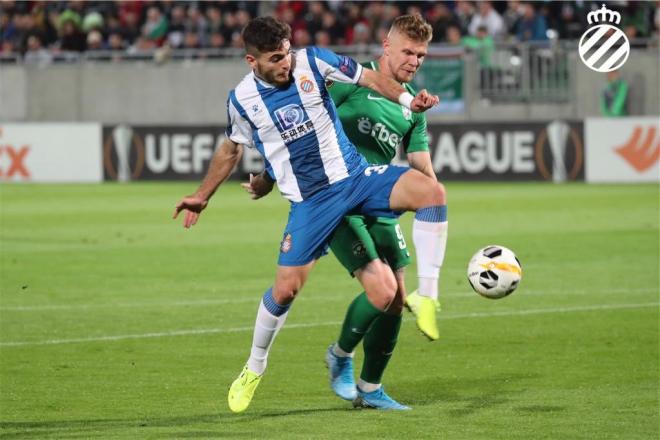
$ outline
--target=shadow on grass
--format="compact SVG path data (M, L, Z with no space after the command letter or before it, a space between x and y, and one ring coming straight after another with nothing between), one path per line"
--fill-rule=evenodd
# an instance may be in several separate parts
M396 395L397 399L413 407L446 403L448 407L446 411L451 417L465 417L476 413L480 411L508 405L516 410L531 413L556 412L565 410L566 406L539 405L514 407L518 402L515 397L525 391L525 386L521 386L522 382L534 379L538 376L530 375L499 375L497 376L468 379L464 377L450 379L439 377L432 380L418 381L400 381Z
M117 431L114 435L124 435L128 438L155 434L149 430L156 428L184 428L188 426L208 424L219 430L200 430L187 432L178 430L168 433L158 432L158 438L242 438L263 435L263 429L256 433L241 429L240 425L250 426L251 421L290 416L335 412L342 413L353 409L333 407L330 408L312 408L290 409L279 411L255 411L236 415L228 412L215 414L168 417L150 417L139 419L112 419L62 420L23 422L0 421L0 438L4 439L19 438L39 438L50 437L71 439L76 438L104 437L108 431ZM229 424L233 425L231 432L226 432Z

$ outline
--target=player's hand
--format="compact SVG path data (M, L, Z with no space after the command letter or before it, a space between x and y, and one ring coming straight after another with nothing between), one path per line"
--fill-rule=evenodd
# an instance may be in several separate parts
M250 194L251 198L255 200L260 198L266 195L272 191L274 183L267 180L261 175L254 176L250 173L249 183L242 183L241 186Z
M208 201L197 195L192 195L185 197L177 204L173 216L175 220L181 211L185 211L185 215L183 225L185 228L189 228L197 223L197 222L202 210L204 210L208 204Z
M414 112L423 112L438 104L439 102L439 97L436 95L430 95L425 88L417 94L411 103L411 110Z

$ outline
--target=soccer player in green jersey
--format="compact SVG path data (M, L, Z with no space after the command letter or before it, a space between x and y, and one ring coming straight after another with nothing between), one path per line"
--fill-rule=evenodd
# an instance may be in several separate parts
M413 239L416 251L418 272L418 290L407 296L404 281L404 267L410 263L410 257L398 219L348 216L335 232L330 245L337 258L350 273L357 275L372 259L382 258L392 267L397 283L397 296L386 310L376 309L364 291L357 296L348 309L338 341L329 348L326 358L330 372L331 385L337 396L347 399L356 393L351 358L357 344L363 339L365 357L357 388L357 403L362 406L389 407L371 403L367 397L381 388L381 379L395 346L401 322L401 314L404 303L415 314L418 327L431 341L439 338L436 317L439 274L445 253L447 234L447 206L443 205L417 211L413 225ZM426 120L424 114L415 114L368 89L337 83L328 88L346 133L358 150L370 163L386 166L395 158L397 146L402 145L411 166L436 180L429 151ZM377 70L403 84L408 91L415 94L409 84L424 60L432 33L431 26L418 15L405 15L395 19L387 37L383 43L384 54L377 60L362 64L367 68Z

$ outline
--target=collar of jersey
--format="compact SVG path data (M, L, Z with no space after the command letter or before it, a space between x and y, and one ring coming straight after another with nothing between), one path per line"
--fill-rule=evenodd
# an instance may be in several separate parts
M256 83L257 82L263 86L267 88L275 88L275 86L269 83L268 83L257 76L253 70L252 75L254 79Z

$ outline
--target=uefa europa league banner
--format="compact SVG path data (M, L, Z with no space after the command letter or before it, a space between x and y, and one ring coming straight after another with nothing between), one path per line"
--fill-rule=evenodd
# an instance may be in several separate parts
M551 181L558 182L584 180L584 147L582 122L557 120L541 123L499 123L429 124L430 148L434 168L441 180L528 181ZM199 180L204 176L214 150L224 139L224 126L139 126L118 125L103 127L102 150L104 179L113 181L150 180ZM233 177L243 179L250 173L257 173L263 170L263 161L257 150L246 148ZM372 134L375 138L385 134L379 123ZM405 162L405 158L400 157L398 163Z
M520 181L548 181L559 182L584 180L585 156L583 125L582 121L553 120L555 121L524 123L501 123L433 124L429 126L430 140L430 147L434 170L441 180Z

